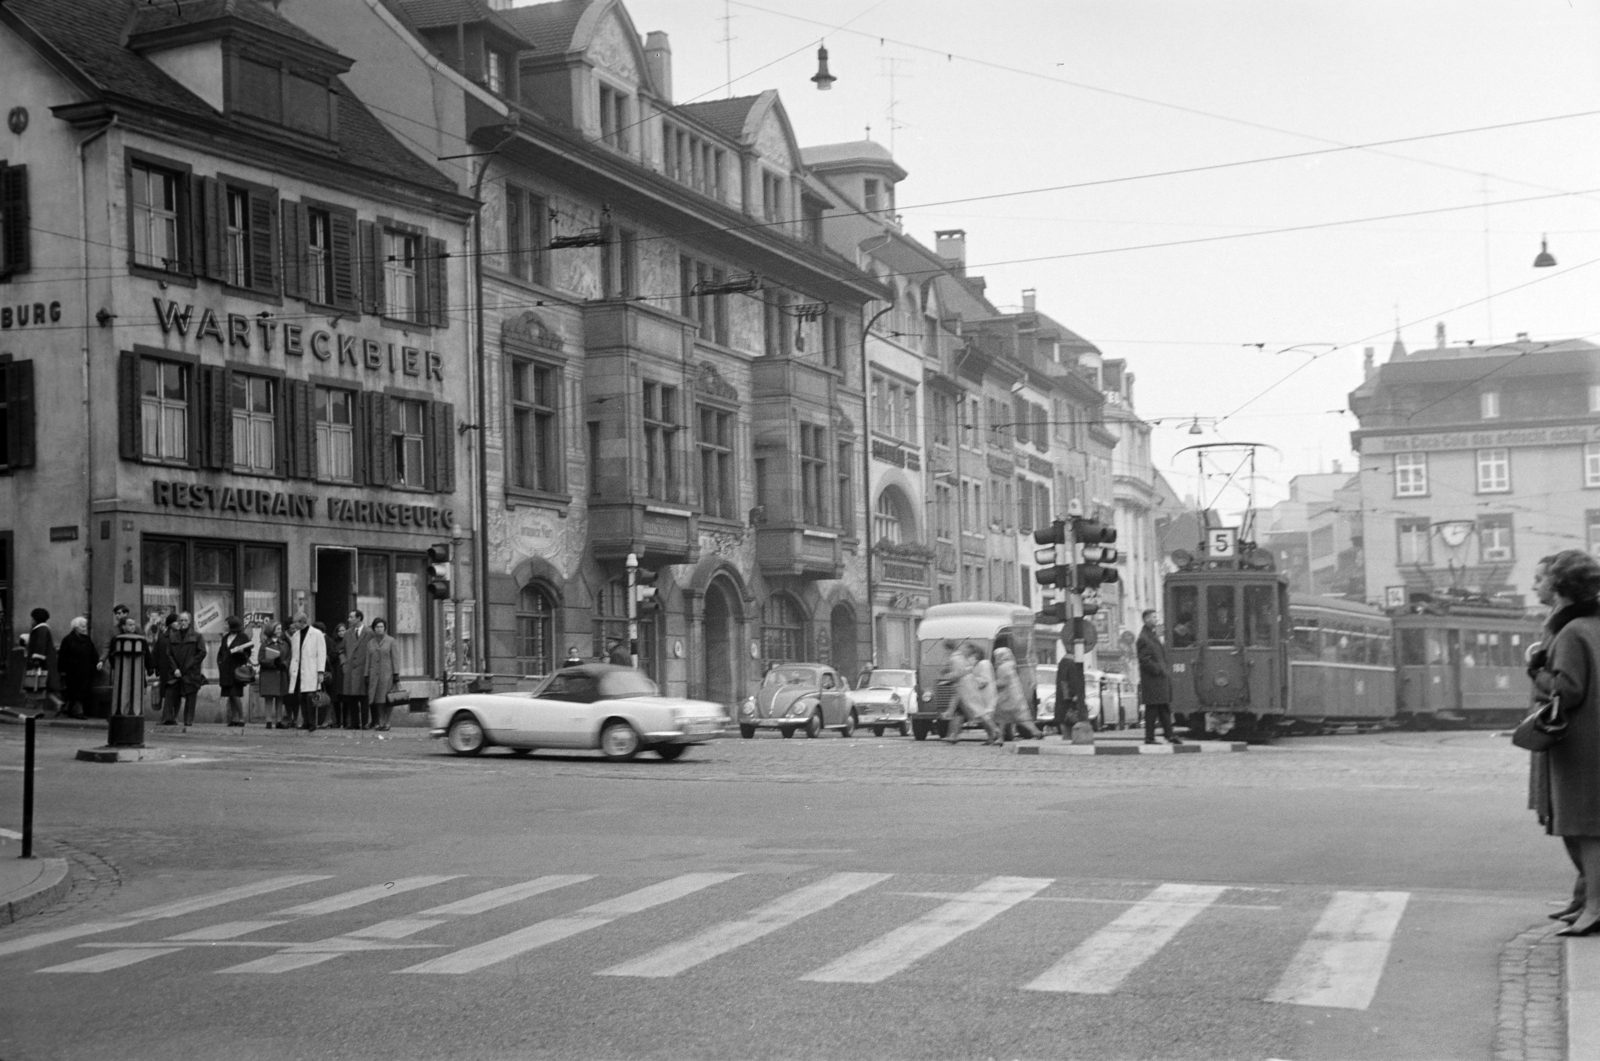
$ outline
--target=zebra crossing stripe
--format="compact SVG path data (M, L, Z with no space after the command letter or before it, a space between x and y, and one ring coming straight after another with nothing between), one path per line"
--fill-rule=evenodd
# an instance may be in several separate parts
M788 894L740 919L723 923L689 939L663 947L639 958L600 971L595 975L645 977L670 977L794 923L802 918L825 909L852 895L892 878L892 874L872 873L838 873Z
M392 919L323 940L307 943L286 945L283 952L219 970L223 973L256 973L269 974L287 972L327 962L343 954L383 948L366 942L370 940L398 940L447 922L452 916L465 916L486 912L546 892L592 879L592 874L547 876L481 893L472 897L425 910L411 917Z
M1160 951L1177 933L1226 891L1225 887L1164 883L1083 942L1055 965L1024 986L1024 990L1087 994L1112 994L1133 971Z
M89 923L37 933L0 943L0 957L30 950L73 939L125 929L146 921L176 917L263 894L328 879L328 875L296 875L269 879L175 902L163 904L132 912L115 921Z
M742 875L738 873L690 873L584 908L562 917L541 921L512 933L402 969L396 972L455 974L468 973L589 930L603 926L618 918L669 902Z
M1383 973L1393 938L1409 898L1408 892L1367 892L1337 891L1266 1001L1287 1004L1363 1010L1369 1007Z
M1000 876L991 879L923 916L802 977L803 981L842 983L876 983L896 974L920 959L985 923L1052 884L1053 879Z
M269 919L229 922L200 929L170 937L162 942L192 943L225 941L266 928L279 926L290 920L342 911L384 898L455 879L457 875L411 877L361 888L312 902L293 906L268 915ZM38 970L43 973L98 973L157 958L172 952L173 948L154 948L146 946L112 950L108 953L65 963ZM192 901L170 905L191 913Z

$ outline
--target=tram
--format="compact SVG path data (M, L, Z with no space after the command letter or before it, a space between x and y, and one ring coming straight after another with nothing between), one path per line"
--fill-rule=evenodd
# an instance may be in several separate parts
M1290 594L1290 701L1285 720L1288 733L1319 733L1344 724L1374 724L1391 721L1397 712L1392 617L1378 608L1337 598Z
M1518 606L1482 597L1442 594L1414 600L1392 614L1397 650L1398 722L1417 728L1512 725L1526 713L1529 688L1525 670L1526 649L1541 638L1541 624Z
M1276 570L1270 551L1242 545L1238 556L1193 556L1181 549L1172 555L1178 570L1168 573L1164 589L1171 704L1174 719L1196 737L1214 736L1250 740L1269 740L1281 730L1289 701L1289 663L1287 646L1290 614L1287 576Z

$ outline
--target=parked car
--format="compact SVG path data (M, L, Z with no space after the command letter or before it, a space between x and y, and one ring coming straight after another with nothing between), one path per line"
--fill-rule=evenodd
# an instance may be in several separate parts
M538 748L598 749L610 760L629 761L644 749L672 761L682 756L690 746L722 737L727 719L720 705L711 702L663 696L654 682L634 668L604 664L586 664L560 668L530 691L451 695L431 700L427 711L432 736L445 739L453 752L465 756L477 755L488 746L504 746L521 755Z
M1059 728L1056 716L1056 689L1058 670L1056 664L1036 664L1034 668L1035 676L1036 705L1035 722L1046 731L1052 727Z
M803 730L808 737L816 738L826 729L836 729L843 737L851 736L857 724L857 714L851 703L847 684L832 667L809 663L777 664L769 670L757 692L740 706L737 720L742 738L753 738L757 729L778 729L786 739Z
M910 714L916 702L916 671L908 669L874 668L862 677L856 690L849 694L850 702L856 713L858 726L870 727L875 736L882 736L887 728L896 728L903 737L911 734Z

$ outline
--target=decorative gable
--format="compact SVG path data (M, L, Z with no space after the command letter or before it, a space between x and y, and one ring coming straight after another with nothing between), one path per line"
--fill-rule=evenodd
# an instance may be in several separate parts
M587 58L596 66L636 87L643 81L642 64L638 42L630 27L626 26L613 8L601 18L586 52Z

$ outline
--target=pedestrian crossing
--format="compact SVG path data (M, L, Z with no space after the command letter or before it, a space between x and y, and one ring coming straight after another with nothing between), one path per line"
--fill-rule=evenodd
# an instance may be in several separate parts
M1253 887L1175 882L1132 887L1040 877L936 878L880 872L818 872L803 879L731 872L689 872L648 882L589 874L546 874L506 884L455 874L418 875L343 888L329 875L279 876L134 911L111 919L31 933L0 934L0 977L22 970L55 976L104 974L187 955L185 970L232 976L280 975L334 962L365 962L362 973L432 976L527 971L515 960L587 933L606 933L606 947L563 949L542 970L657 983L714 971L720 962L804 953L816 967L786 966L786 977L817 985L869 985L917 975L918 969L982 952L981 933L1026 930L1033 967L1002 987L1048 994L1115 995L1158 968L1185 933L1204 933L1249 909L1279 920L1283 968L1271 990L1252 996L1271 1004L1362 1010L1373 1004L1410 897L1407 892L1299 889L1294 902L1264 904ZM300 901L276 909L271 901L296 890ZM1051 902L1073 904L1074 916L1060 917ZM627 939L644 939L635 956L624 956Z

